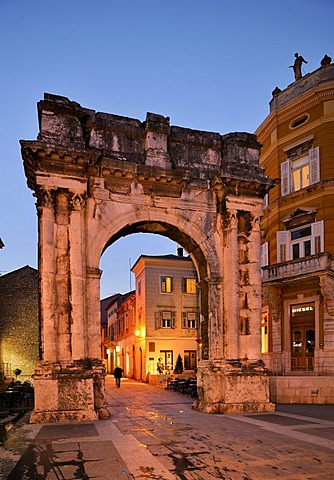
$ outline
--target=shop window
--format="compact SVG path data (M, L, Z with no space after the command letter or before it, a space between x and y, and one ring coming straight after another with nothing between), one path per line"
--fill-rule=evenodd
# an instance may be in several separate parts
M314 365L315 335L315 306L313 302L309 303L292 305L290 313L291 337L291 368L294 370L312 370Z
M160 356L158 360L158 363L160 360L161 367L165 374L166 373L170 373L173 369L173 351L171 350L160 350Z

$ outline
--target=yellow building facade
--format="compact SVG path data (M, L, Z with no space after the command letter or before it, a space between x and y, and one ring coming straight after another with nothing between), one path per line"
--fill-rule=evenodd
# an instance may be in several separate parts
M199 305L196 270L190 257L183 255L183 250L179 248L178 255L149 256L141 255L132 269L136 279L136 363L137 365L135 379L155 383L157 376L173 374L175 368L178 355L182 358L184 372L193 373L197 366L198 359L197 342L199 323Z
M178 356L181 356L184 373L191 375L197 367L200 347L198 341L199 317L197 279L196 270L190 257L183 255L183 251L180 247L177 255L161 255L155 256L141 255L133 266L132 271L135 275L136 289L113 300L106 308L108 320L107 334L104 343L107 353L106 364L108 373L112 373L114 368L118 366L122 368L126 377L145 382L156 383L163 381L174 372Z
M260 162L267 176L276 180L276 185L266 195L261 228L262 234L263 305L261 330L263 359L271 372L271 401L285 403L334 403L334 197L334 64L328 64L294 82L284 90L275 89L270 105L270 113L256 131L258 141L263 145Z

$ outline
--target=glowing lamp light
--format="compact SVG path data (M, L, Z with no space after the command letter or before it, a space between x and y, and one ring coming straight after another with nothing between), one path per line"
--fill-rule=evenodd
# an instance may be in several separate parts
M107 355L111 354L110 353L110 349L108 347L106 350Z
M139 330L135 330L135 336L138 337L139 337L140 333L140 331Z
M199 338L197 339L196 340L197 343L201 348L203 344L203 342L201 338Z
M117 344L115 348L116 352L120 352L121 351L121 347L118 345Z

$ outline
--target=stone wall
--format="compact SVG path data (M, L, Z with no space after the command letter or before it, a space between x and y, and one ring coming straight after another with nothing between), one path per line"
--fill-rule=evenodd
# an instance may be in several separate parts
M24 267L0 277L0 371L5 364L4 374L14 376L12 370L19 368L23 372L18 379L31 379L31 376L34 372L35 366L39 358L39 327L38 304L38 271L28 266Z
M269 377L270 381L270 401L277 403L322 404L334 404L334 391L333 387L334 381L334 376L305 376L285 376Z

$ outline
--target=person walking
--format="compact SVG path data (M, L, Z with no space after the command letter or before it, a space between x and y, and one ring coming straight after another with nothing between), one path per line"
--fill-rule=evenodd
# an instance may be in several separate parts
M114 370L113 374L115 378L116 384L117 387L120 388L120 385L123 372L123 369L118 366L114 369Z

